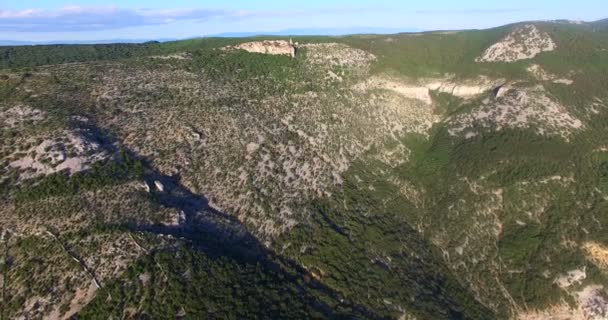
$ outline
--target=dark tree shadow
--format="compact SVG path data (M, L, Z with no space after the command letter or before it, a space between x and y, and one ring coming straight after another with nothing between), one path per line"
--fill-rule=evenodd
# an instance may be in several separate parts
M157 235L170 236L187 243L194 249L202 252L211 258L224 256L241 263L258 264L269 270L280 274L282 278L296 285L300 293L308 292L312 289L319 291L337 303L341 311L337 311L326 303L316 298L311 307L328 318L345 318L384 319L384 318L363 306L348 301L343 296L312 277L309 272L292 260L277 254L263 245L239 220L232 216L210 207L208 199L202 195L193 193L181 183L179 175L173 176L163 175L154 170L150 159L141 158L133 152L120 147L117 139L97 126L90 120L86 122L75 122L71 125L78 127L80 133L97 142L110 154L121 152L127 153L131 159L141 160L145 168L143 180L150 188L150 199L165 207L174 209L182 214L176 225L130 223L125 225L115 225L106 227L123 229L133 232L140 232ZM346 316L344 310L350 310Z

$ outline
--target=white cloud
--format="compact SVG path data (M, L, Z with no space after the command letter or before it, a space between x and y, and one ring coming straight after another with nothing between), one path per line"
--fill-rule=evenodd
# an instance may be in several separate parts
M251 13L223 10L195 9L180 9L164 10L142 9L138 10L121 8L113 6L107 7L90 7L68 6L57 10L48 10L30 9L18 11L0 10L0 30L8 32L73 32L117 29L138 26L160 25L183 20L203 21L214 18L247 17Z
M72 32L108 30L142 26L163 25L186 20L200 22L215 18L222 19L236 20L250 18L282 18L298 16L314 16L330 14L339 15L358 13L366 13L385 10L378 8L330 8L303 10L278 10L256 11L208 9L131 9L114 6L98 7L67 6L62 8L54 10L28 9L19 11L13 10L0 10L0 30L4 32Z
M494 9L467 9L451 10L447 9L447 10L436 9L428 10L418 10L414 13L421 14L479 14L483 15L488 14L496 14L515 13L535 11L537 9L531 8L496 8Z

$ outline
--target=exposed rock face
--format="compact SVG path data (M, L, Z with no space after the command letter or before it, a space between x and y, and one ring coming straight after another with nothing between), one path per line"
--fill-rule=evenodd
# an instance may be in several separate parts
M7 110L0 112L0 122L4 125L9 128L13 128L22 124L26 122L37 122L42 120L46 118L46 113L37 109L35 109L25 105L19 105L11 108Z
M542 52L551 51L555 50L556 44L548 34L539 30L535 25L529 24L515 29L503 39L497 43L489 47L482 55L475 60L478 62L511 62L533 58Z
M426 84L426 87L431 90L450 94L462 98L468 98L479 95L502 86L506 81L502 79L491 79L487 77L480 77L476 79L464 80L449 80L433 81Z
M144 181L142 184L142 188L148 193L152 192L151 191L151 189L148 183Z
M436 91L453 95L462 98L470 98L495 89L503 85L505 80L495 80L485 77L481 77L477 79L463 80L459 81L450 79L426 79L420 83L414 82L409 83L404 81L383 77L372 77L365 82L357 84L354 88L357 90L376 89L381 89L391 91L410 99L418 100L430 105L433 102L429 91Z
M518 314L515 319L524 320L565 319L572 320L603 320L608 318L608 302L605 297L606 292L603 286L599 285L589 285L580 291L570 292L570 294L576 303L576 307L563 303L553 306L545 310L537 310Z
M534 64L527 68L527 71L531 73L537 80L542 81L550 81L554 83L562 84L566 85L570 85L574 82L572 80L563 78L560 78L556 75L550 73L544 70L540 65Z
M427 87L414 84L410 84L400 81L382 77L373 77L365 82L358 84L353 88L356 90L363 91L369 89L379 89L391 91L400 95L406 98L422 101L426 104L432 104L432 100L429 91Z
M20 179L26 179L43 175L47 175L68 169L71 174L88 169L91 164L109 157L98 142L89 140L81 132L70 130L57 132L43 140L38 144L33 143L36 140L29 140L34 146L30 147L25 153L16 152L13 154L14 160L9 163L9 167L20 171Z
M608 317L608 301L605 296L606 296L606 291L603 286L599 285L585 287L584 291L579 292L578 295L579 308L582 308L585 315L588 319L596 319L594 320L607 319Z
M586 254L587 258L597 266L602 269L608 271L608 247L598 243L594 242L588 242L583 245L582 249Z
M454 136L462 135L468 138L476 136L480 128L491 128L497 131L507 128L536 128L538 135L558 135L567 139L570 134L583 126L582 122L569 113L568 108L551 99L545 92L542 86L530 88L510 88L506 87L499 91L496 99L486 101L476 109L468 113L458 115L450 119L450 126L449 133Z
M154 181L155 186L157 190L157 191L162 192L164 192L164 186L160 181L156 180L157 181Z
M248 42L237 45L233 47L233 48L255 53L259 53L275 55L286 55L291 57L295 57L295 47L287 41L283 40L266 40L264 41L260 41Z
M561 288L566 289L574 285L582 283L586 279L587 275L585 266L583 268L571 270L564 275L562 275L554 281Z

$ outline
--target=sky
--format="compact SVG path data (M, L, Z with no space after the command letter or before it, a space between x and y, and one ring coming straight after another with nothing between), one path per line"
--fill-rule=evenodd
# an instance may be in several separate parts
M486 28L522 21L562 19L592 21L608 18L608 0L535 0L484 1L478 0L459 1L437 0L414 1L402 0L312 0L300 1L256 0L213 0L205 1L183 0L125 0L112 2L107 0L0 0L0 40L35 41L82 41L120 39L177 39L206 36L223 33L256 32L273 32L295 29L320 30L340 30L370 28L408 31L417 30L423 31Z

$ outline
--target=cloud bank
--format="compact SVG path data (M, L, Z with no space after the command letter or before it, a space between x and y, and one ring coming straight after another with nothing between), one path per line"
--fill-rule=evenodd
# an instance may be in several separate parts
M82 32L110 30L132 27L163 25L186 20L202 22L214 19L231 20L231 21L253 17L272 18L302 16L337 15L378 13L379 12L393 12L397 9L384 7L362 8L320 8L308 10L282 11L244 11L224 9L139 9L123 8L115 6L98 7L68 6L59 9L49 10L36 9L18 10L0 10L0 31L7 32ZM451 10L421 10L408 12L412 14L424 15L429 14L498 14L529 11L534 9L522 8L506 8L502 9L473 9Z
M471 9L449 10L419 10L414 13L421 14L462 14L466 15L475 14L496 14L513 13L534 11L537 9L531 8L498 8L494 9Z
M128 9L116 7L90 7L70 6L55 10L28 9L19 11L0 10L0 30L15 32L73 32L107 30L139 26L160 25L185 20L205 21L213 18L244 17L250 13L236 11L222 10L194 9L158 10L148 9Z

